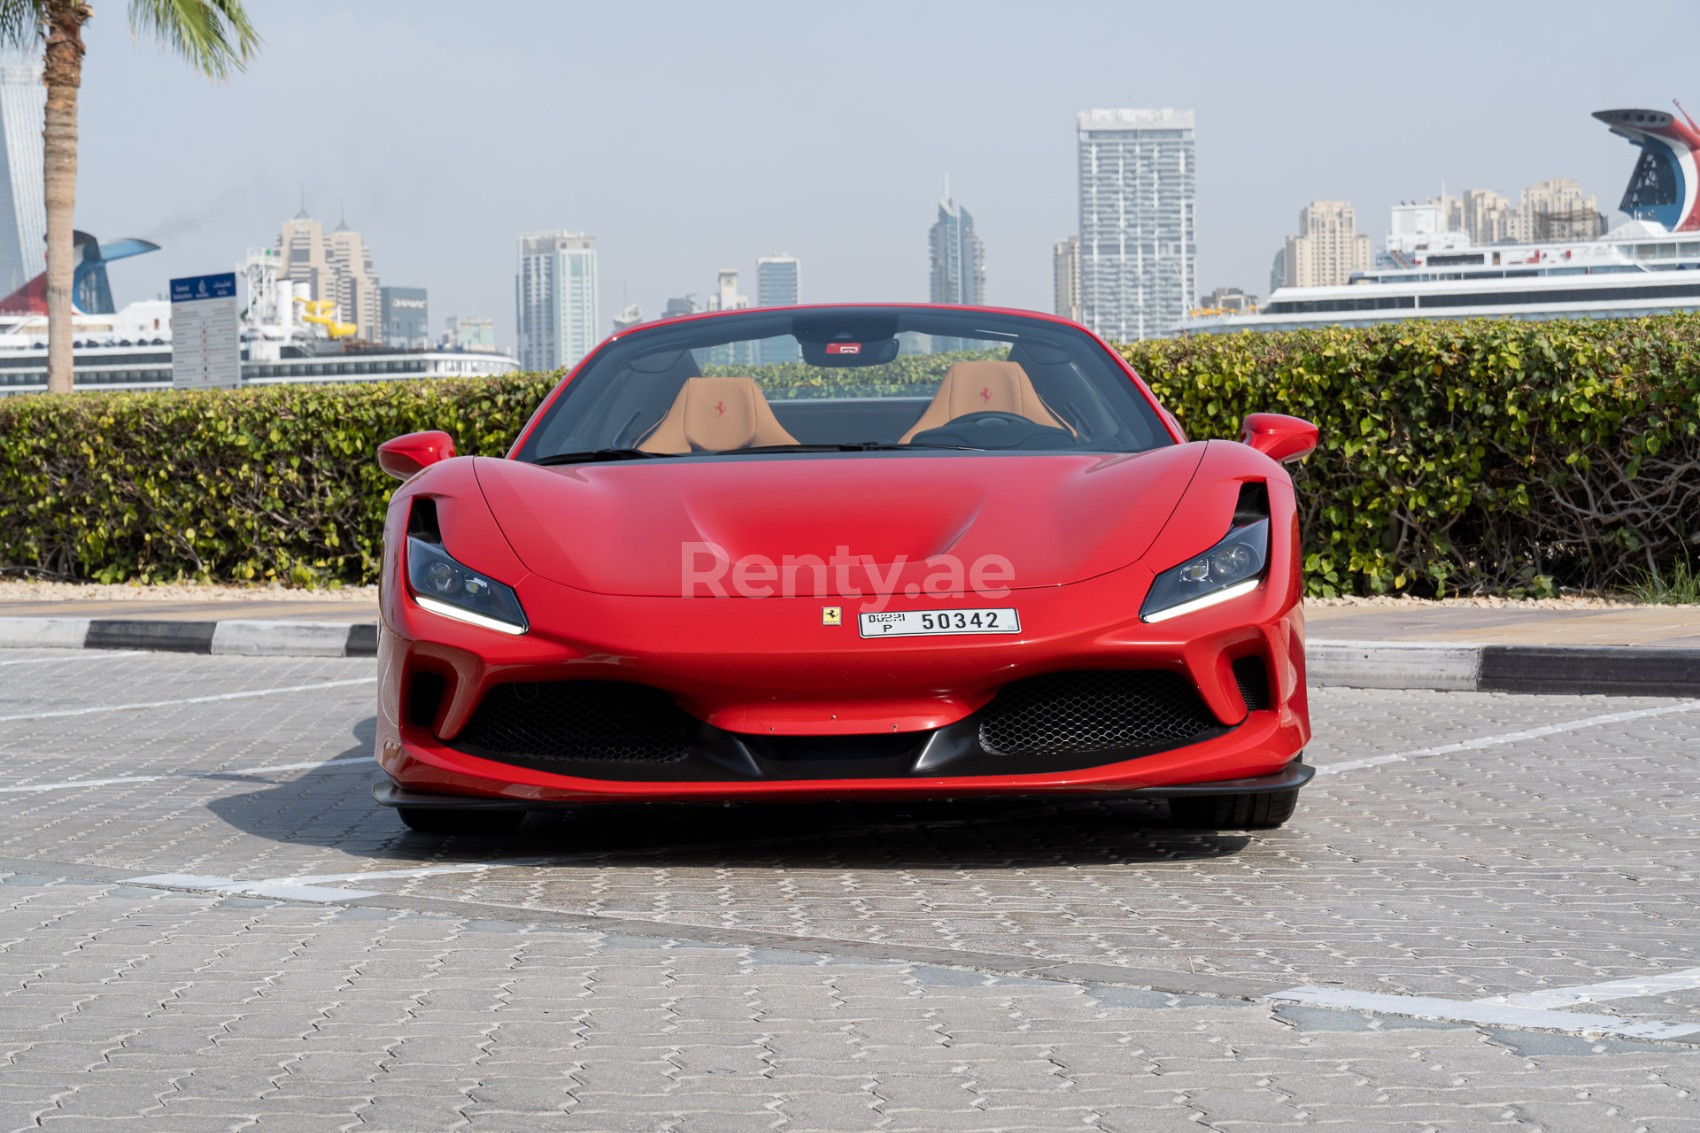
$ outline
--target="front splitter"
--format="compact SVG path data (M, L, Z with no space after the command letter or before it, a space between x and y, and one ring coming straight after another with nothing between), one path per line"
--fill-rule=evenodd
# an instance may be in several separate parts
M976 792L975 798L1148 798L1152 799L1269 793L1298 789L1313 779L1316 769L1303 763L1301 755L1273 774L1253 778L1123 789L1063 787L997 793L992 796ZM437 794L404 790L389 780L373 785L373 798L383 806L396 807L471 810L548 810L604 804L602 800L589 804L581 800L540 800L505 797ZM819 801L854 800L856 791L822 790ZM606 801L633 803L645 800L630 797ZM758 795L736 801L763 801ZM783 801L800 801L794 795Z

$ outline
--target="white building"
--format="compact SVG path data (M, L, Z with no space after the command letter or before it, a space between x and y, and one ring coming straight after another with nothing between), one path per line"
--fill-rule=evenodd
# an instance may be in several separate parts
M1086 326L1113 342L1174 334L1195 302L1195 231L1194 112L1186 109L1100 109L1083 112L1077 117L1082 315Z
M1365 270L1371 265L1372 253L1370 237L1356 231L1355 210L1347 201L1313 201L1300 212L1300 235L1287 237L1280 262L1283 275L1277 286L1298 287L1336 286L1346 284L1353 272Z
M8 63L0 66L0 297L18 289L45 270L45 211L43 177L43 137L45 95L40 64Z
M520 238L516 290L516 319L521 367L531 372L574 367L600 340L599 292L597 262L594 238L581 233L555 230L526 234Z
M748 297L739 291L739 274L738 269L724 268L719 270L716 291L709 296L707 309L711 311L727 311L749 309L752 305ZM747 341L739 341L710 348L707 353L707 364L717 366L749 366L756 361L753 344Z

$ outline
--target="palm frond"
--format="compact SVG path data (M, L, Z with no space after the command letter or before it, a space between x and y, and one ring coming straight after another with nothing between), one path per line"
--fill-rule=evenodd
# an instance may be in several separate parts
M12 48L36 52L40 50L43 19L42 0L0 0L0 48Z
M150 36L167 48L184 56L191 64L214 80L225 80L232 71L243 70L260 45L260 39L243 8L240 0L130 0L129 15L133 31L139 36ZM0 0L0 11L6 5L21 4L24 0Z

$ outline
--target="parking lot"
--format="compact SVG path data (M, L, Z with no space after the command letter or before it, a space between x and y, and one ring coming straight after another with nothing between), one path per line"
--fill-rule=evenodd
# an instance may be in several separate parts
M605 808L531 817L514 838L441 840L410 833L370 800L373 685L371 660L214 657L132 652L2 650L0 667L0 1127L81 1129L1186 1130L1487 1128L1596 1131L1700 1129L1699 701L1313 689L1315 779L1289 827L1257 835L1176 829L1159 803L1103 801Z

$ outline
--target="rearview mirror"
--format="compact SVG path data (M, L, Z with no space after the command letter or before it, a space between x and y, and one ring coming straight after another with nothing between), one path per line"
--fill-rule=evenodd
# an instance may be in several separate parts
M382 443L378 448L378 464L383 471L400 480L407 480L429 465L455 457L456 452L453 440L448 433L438 430L405 434Z
M1282 414L1270 413L1252 413L1243 420L1240 441L1281 463L1289 463L1297 461L1314 451L1319 442L1319 431L1317 426L1306 420Z

